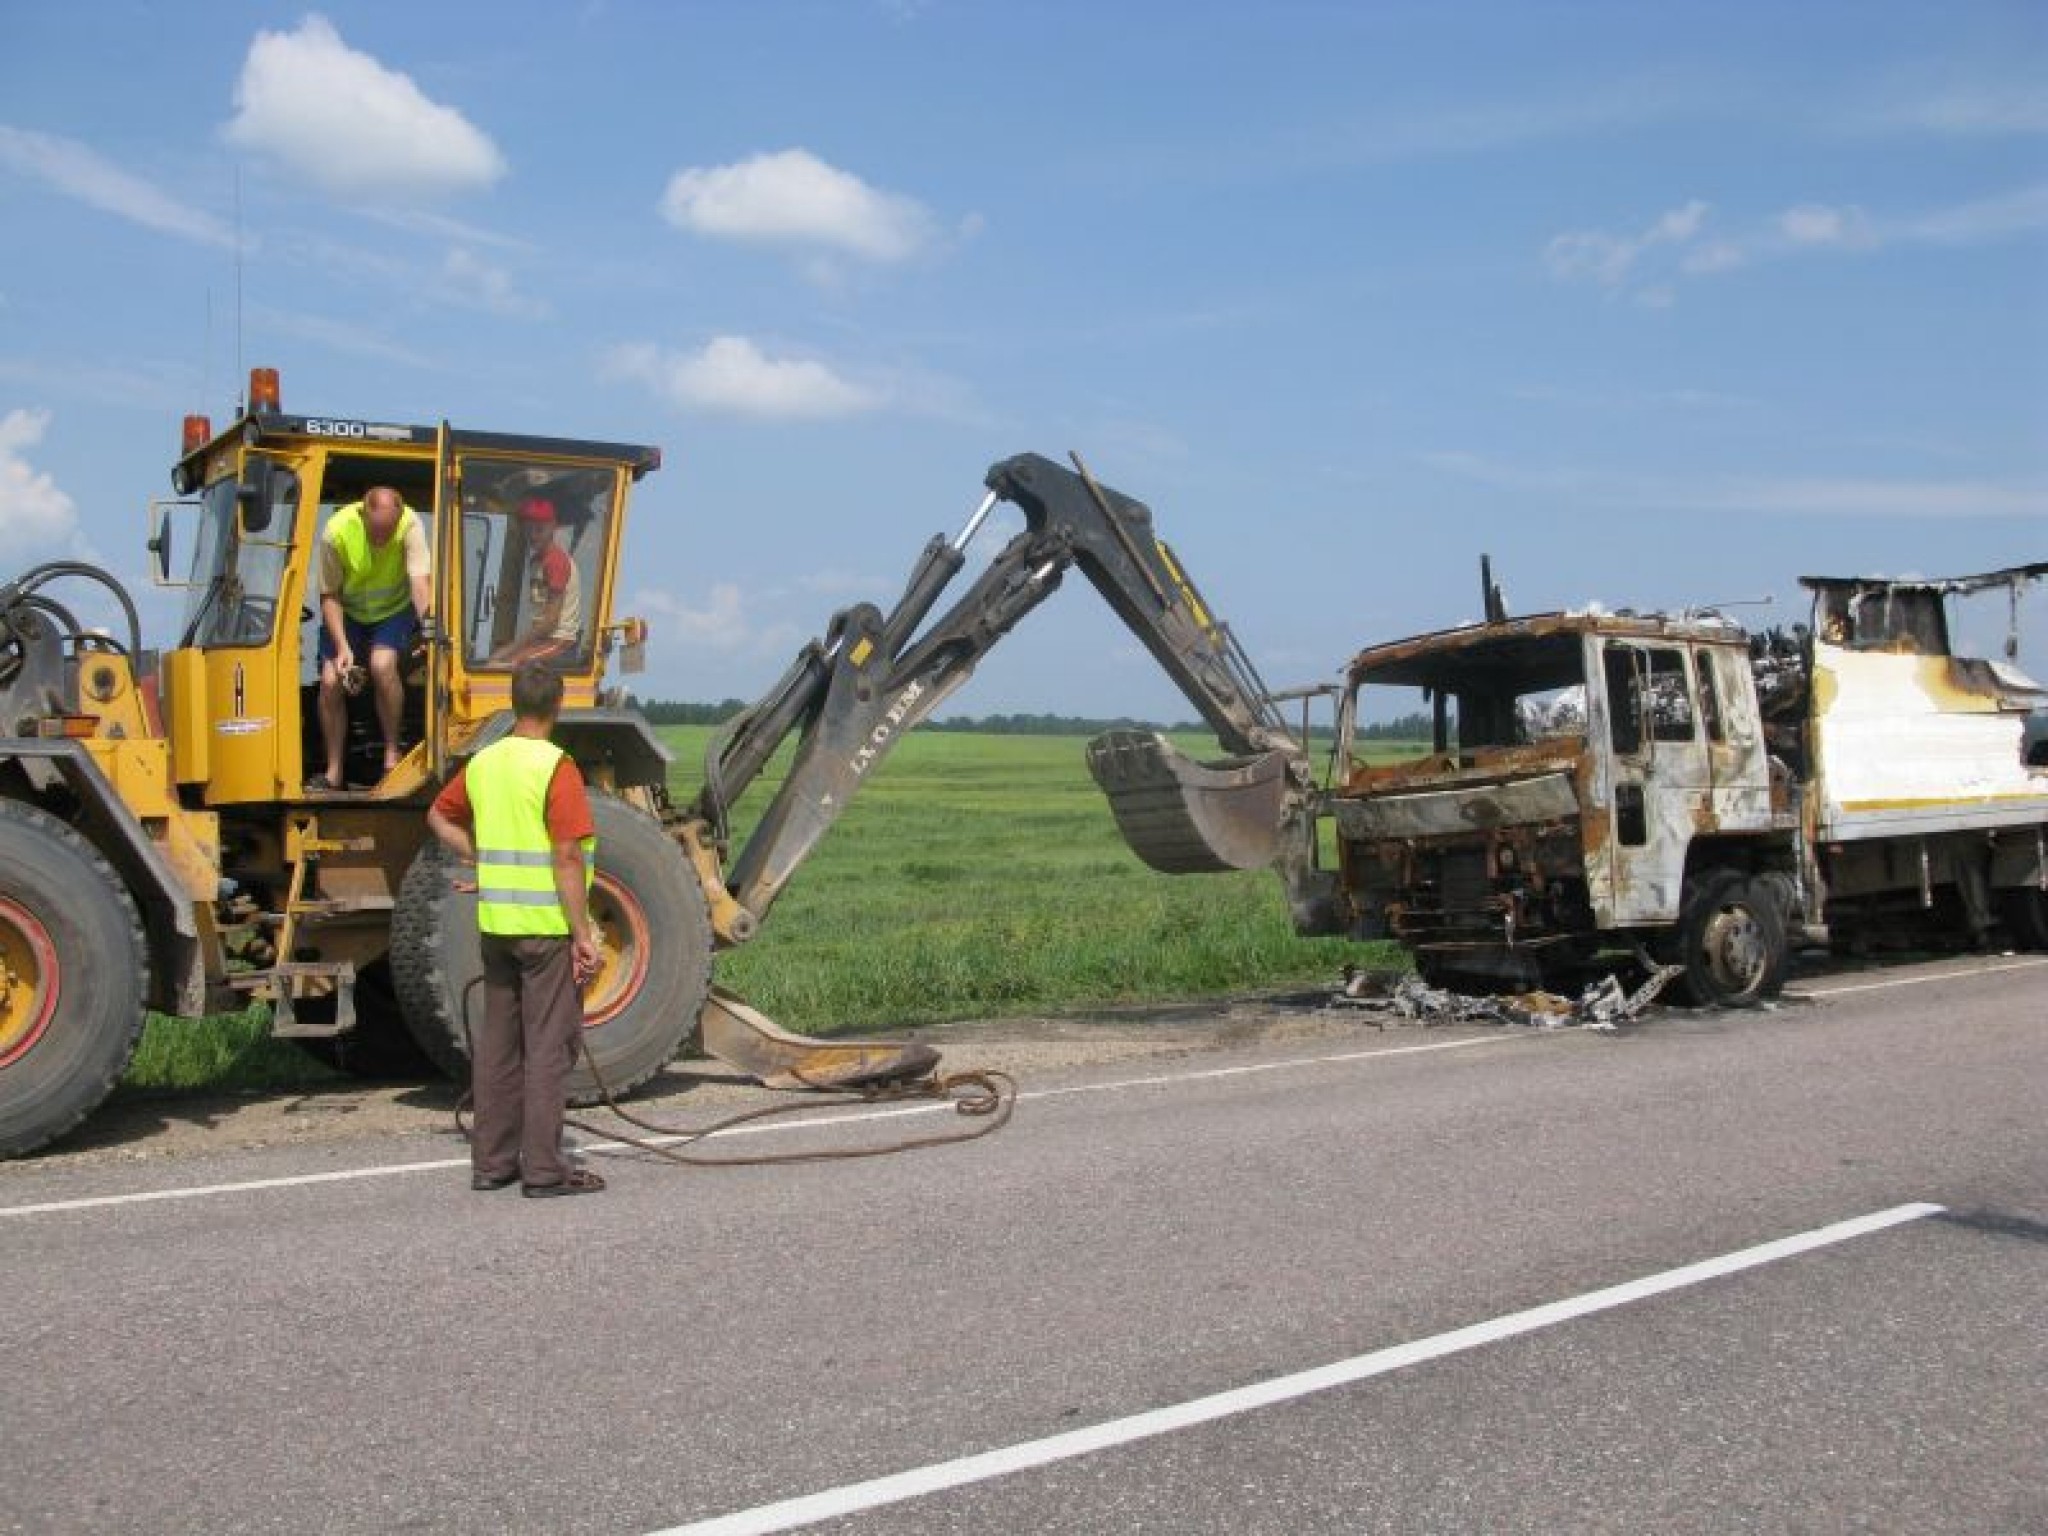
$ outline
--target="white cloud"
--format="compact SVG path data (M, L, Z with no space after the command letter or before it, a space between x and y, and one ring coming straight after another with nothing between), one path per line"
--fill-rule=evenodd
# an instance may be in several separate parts
M1421 454L1421 462L1447 475L1499 489L1553 496L1580 504L1622 508L1635 512L1753 514L1774 517L1848 517L1944 520L2038 518L2048 514L2048 483L1973 479L1882 478L1824 475L1771 477L1638 475L1565 465L1545 465L1494 459L1465 450Z
M1746 232L1706 235L1708 205L1695 199L1667 213L1637 234L1618 234L1594 229L1555 236L1544 252L1549 271L1558 280L1586 279L1608 288L1629 290L1629 296L1646 307L1668 307L1676 294L1669 277L1710 277L1783 257L1828 251L1860 252L1903 241L1948 244L1972 244L2048 227L2048 183L2003 196L1903 220L1879 222L1859 206L1808 203L1791 206Z
M739 587L731 582L716 582L700 604L662 589L640 589L633 594L625 610L648 620L660 643L682 642L672 648L700 654L707 651L728 655L751 655L792 651L802 640L801 632L788 623L760 623L755 620Z
M303 310L278 309L267 306L251 306L248 317L252 337L279 334L323 345L337 352L421 370L435 369L436 361L416 349L374 329L362 322L331 319Z
M1679 208L1667 212L1658 219L1644 239L1644 244L1683 243L1692 239L1699 233L1708 212L1708 205L1702 201L1693 200Z
M1978 481L1810 477L1734 483L1708 495L1704 504L1723 510L1781 515L1961 519L2019 517L2038 518L2048 514L2048 486Z
M830 567L797 573L791 583L797 592L805 595L831 597L864 596L887 587L889 583L872 575L848 569Z
M1661 215L1649 227L1633 235L1618 235L1598 230L1571 232L1554 237L1546 249L1546 259L1553 276L1566 280L1583 277L1612 288L1626 283L1645 254L1660 246L1682 246L1694 240L1704 225L1710 205L1694 199Z
M1868 219L1861 209L1856 207L1834 207L1808 204L1791 208L1780 214L1777 221L1778 232L1794 246L1834 246L1861 247L1875 243Z
M505 161L493 142L458 111L431 101L411 79L347 45L324 16L308 15L295 32L259 32L248 53L235 92L236 114L223 131L229 144L273 158L336 198L416 201L489 186L505 174Z
M357 210L367 219L429 239L456 245L487 248L512 252L531 253L539 248L534 239L508 234L432 210L383 206Z
M1984 85L1929 97L1885 115L1884 124L1960 137L2040 134L2048 132L2048 90L2038 80L2007 85Z
M230 228L214 217L185 205L75 140L0 125L0 165L40 179L70 198L160 232L206 245L232 247L236 241Z
M170 415L193 407L198 372L189 360L111 363L68 357L55 361L0 357L0 382L15 385L18 392Z
M749 338L721 335L696 352L673 352L642 343L614 348L604 362L608 375L639 380L678 408L774 419L821 419L843 417L878 408L885 402L879 394L849 382L826 364L812 359L771 359Z
M15 409L0 418L0 555L10 559L66 542L77 529L77 510L72 498L59 488L48 473L35 469L23 453L39 444L50 419L48 411Z
M545 303L518 290L511 273L484 260L465 248L457 248L450 251L443 265L443 272L457 301L493 314L514 318L541 318L549 312Z
M1686 253L1680 264L1680 270L1689 275L1708 275L1733 270L1747 264L1749 258L1744 248L1733 240L1719 239L1697 246Z
M915 200L879 189L800 148L758 155L730 166L679 170L670 180L661 202L662 215L679 228L716 238L827 249L875 262L892 263L909 259L933 240L936 225L929 211Z
M2048 183L2040 183L2000 197L1985 199L1925 214L1905 222L1900 228L1901 237L1921 242L1948 245L1973 245L2048 228Z

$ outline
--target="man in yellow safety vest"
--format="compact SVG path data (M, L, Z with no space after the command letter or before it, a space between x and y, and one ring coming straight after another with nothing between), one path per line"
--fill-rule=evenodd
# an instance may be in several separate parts
M605 1187L597 1174L568 1165L560 1151L567 1082L584 1018L579 988L595 974L600 959L586 897L594 865L595 828L582 776L574 761L550 740L563 692L562 678L543 662L527 661L513 671L510 690L515 719L511 732L478 752L437 796L426 818L434 835L460 859L474 861L484 988L484 1015L470 1042L475 1119L471 1139L473 1189L496 1190L518 1180L529 1197L590 1193Z
M393 488L380 486L367 491L362 501L342 507L329 518L319 548L321 631L319 649L318 709L326 760L323 772L308 779L309 791L343 789L347 717L345 694L360 691L366 665L383 744L383 772L388 773L399 761L404 692L399 660L432 609L431 558L421 521Z

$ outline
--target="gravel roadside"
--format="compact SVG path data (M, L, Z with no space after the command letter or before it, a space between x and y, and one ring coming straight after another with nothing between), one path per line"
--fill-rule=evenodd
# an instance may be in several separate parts
M0 1181L41 1168L173 1159L270 1146L375 1141L449 1131L458 1096L455 1084L436 1082L338 1083L307 1090L115 1096L78 1130L44 1153L0 1166ZM1027 1089L1034 1077L1082 1066L1174 1058L1256 1043L1311 1043L1360 1039L1383 1029L1417 1030L1420 1026L1332 1004L1325 993L1214 1000L1076 1015L950 1024L904 1032L902 1037L926 1041L943 1050L942 1073L982 1069L1005 1072ZM628 1102L634 1113L685 1127L792 1097L761 1088L715 1061L686 1058L672 1064ZM583 1112L603 1121L604 1111Z

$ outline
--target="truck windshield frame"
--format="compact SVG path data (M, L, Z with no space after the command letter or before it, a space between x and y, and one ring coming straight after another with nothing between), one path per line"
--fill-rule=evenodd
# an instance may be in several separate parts
M1353 674L1350 712L1354 742L1378 719L1407 718L1419 713L1434 716L1436 727L1432 750L1439 753L1524 746L1581 735L1585 728L1585 665L1579 635L1563 632L1490 638L1480 641L1462 640L1357 670Z

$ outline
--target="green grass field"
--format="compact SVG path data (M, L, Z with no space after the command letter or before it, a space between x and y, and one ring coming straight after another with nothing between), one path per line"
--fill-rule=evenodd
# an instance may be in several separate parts
M919 732L903 741L800 870L750 946L719 957L716 977L787 1027L807 1033L878 1032L913 1024L1082 1010L1092 1006L1201 998L1272 987L1334 981L1345 960L1390 961L1394 952L1293 936L1277 878L1257 873L1171 877L1150 871L1125 847L1083 763L1083 738ZM293 1046L268 1040L262 1012L200 1022L152 1019L126 1083L131 1089L284 1087L332 1076ZM661 733L678 754L672 789L679 801L695 791L709 727L666 727ZM743 839L774 787L766 776L741 804L735 836ZM1180 743L1195 756L1214 752L1213 744L1193 736Z

